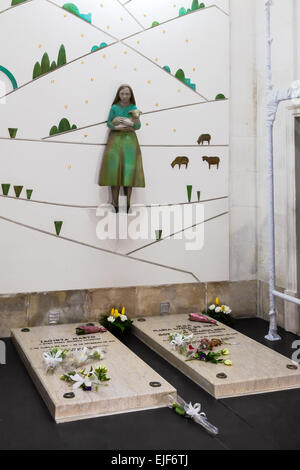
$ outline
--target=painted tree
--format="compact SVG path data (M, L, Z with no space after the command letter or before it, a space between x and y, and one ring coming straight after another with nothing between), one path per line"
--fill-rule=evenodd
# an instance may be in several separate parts
M41 75L42 73L41 66L39 62L36 62L36 63L33 70L33 79L35 79Z
M185 74L183 70L182 69L178 69L175 75L176 79L177 78L184 83L185 83Z
M60 47L58 55L57 66L57 67L61 67L61 66L66 64L67 63L66 54L65 48L63 44Z
M47 53L44 53L43 58L42 56L41 67L41 74L44 74L49 72L50 70L50 62L49 57Z
M64 118L60 120L59 126L58 128L60 133L69 131L71 128L70 121L69 123L68 119Z
M195 10L199 9L199 5L198 0L193 0L191 9L194 11Z
M28 0L12 0L11 6L14 6L25 2L26 1Z
M52 136L59 133L57 126L53 126L50 131L49 135Z

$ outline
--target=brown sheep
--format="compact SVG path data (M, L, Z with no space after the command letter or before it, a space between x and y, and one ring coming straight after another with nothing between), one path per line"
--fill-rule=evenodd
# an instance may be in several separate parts
M198 141L197 141L199 145L202 144L203 146L204 142L207 142L209 146L210 145L211 139L211 135L209 134L202 134L198 139Z
M189 158L185 156L179 156L171 163L172 168L175 168L176 165L179 165L179 169L181 169L181 165L186 165L186 169L188 168L189 160Z
M210 167L216 165L217 167L217 169L219 169L220 159L219 157L209 157L205 156L201 159L209 164L209 170L212 168Z

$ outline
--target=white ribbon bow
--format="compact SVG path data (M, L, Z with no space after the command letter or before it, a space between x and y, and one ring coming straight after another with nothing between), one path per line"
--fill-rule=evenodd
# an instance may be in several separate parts
M194 405L193 406L191 402L189 404L184 406L185 411L191 418L202 417L206 418L206 414L204 412L200 412L201 410L201 406L198 402Z

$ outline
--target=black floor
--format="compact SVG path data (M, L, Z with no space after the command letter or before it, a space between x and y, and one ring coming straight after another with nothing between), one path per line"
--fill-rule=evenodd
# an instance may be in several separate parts
M199 426L176 415L169 409L164 409L119 415L57 425L53 421L39 394L36 390L10 340L6 340L7 344L7 366L0 366L0 449L60 449L145 450L149 449L162 450L176 450L275 449L300 449L300 390L295 390L217 401L149 349L134 337L128 337L126 341L127 346L174 386L186 401L200 402L210 421L220 429L218 438L212 438ZM283 338L281 342L271 344L263 339L267 331L267 323L258 319L237 320L235 329L271 347L290 358L293 352L291 345L297 336L280 331Z

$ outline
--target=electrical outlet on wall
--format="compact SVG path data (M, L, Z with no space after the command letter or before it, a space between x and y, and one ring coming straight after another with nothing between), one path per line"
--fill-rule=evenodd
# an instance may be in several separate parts
M168 302L162 302L164 303L160 303L160 314L162 315L170 313L170 303Z

